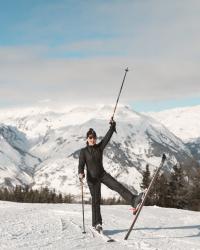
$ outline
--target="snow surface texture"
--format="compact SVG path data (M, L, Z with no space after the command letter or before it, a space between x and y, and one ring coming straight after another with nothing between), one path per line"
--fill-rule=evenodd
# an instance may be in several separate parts
M96 106L92 107L76 107L72 109L55 110L34 108L27 109L0 111L0 138L1 142L0 147L0 186L14 186L17 184L30 184L34 188L38 188L47 186L63 193L69 193L79 197L80 192L77 175L78 157L80 148L85 147L86 140L85 135L90 127L95 129L100 140L104 136L109 127L109 119L113 111L113 107L109 106ZM192 156L189 150L183 142L159 122L148 116L135 112L126 106L119 106L115 118L117 122L117 134L114 134L104 153L104 168L119 181L128 187L133 192L140 191L140 185L142 177L142 172L148 163L152 172L160 163L162 154L165 153L167 157L167 164L164 168L168 169L178 161L184 161L189 160ZM117 194L103 186L102 194L104 198L109 197L117 196ZM87 187L86 195L90 194Z
M144 207L136 224L127 241L123 240L126 233L131 223L132 216L128 206L102 206L102 210L104 233L112 237L117 242L108 243L104 242L101 238L93 234L89 228L91 224L91 209L89 205L85 205L85 212L86 234L82 234L82 219L81 204L24 204L0 201L0 250L39 250L53 250L90 249L101 250L114 249L155 250L167 250L171 249L176 250L200 250L200 212L196 212L173 209L154 207Z

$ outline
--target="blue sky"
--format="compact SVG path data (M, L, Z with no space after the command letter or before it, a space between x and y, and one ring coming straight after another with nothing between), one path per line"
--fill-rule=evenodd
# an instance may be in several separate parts
M121 1L117 0L104 1L90 0L85 1L71 0L48 0L44 1L34 0L0 1L0 89L0 107L5 107L39 105L54 105L60 103L60 105L101 103L110 104L115 102L126 66L130 68L122 94L120 102L130 105L138 111L156 111L181 106L187 106L200 104L200 21L200 2L195 0L188 1L184 0L165 1L148 0L150 1L128 0Z

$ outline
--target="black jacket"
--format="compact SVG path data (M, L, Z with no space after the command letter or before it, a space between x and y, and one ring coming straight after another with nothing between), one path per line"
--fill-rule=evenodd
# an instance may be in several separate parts
M84 168L86 163L87 169L87 178L88 180L101 178L105 172L104 168L103 167L103 151L112 136L114 131L116 131L116 126L115 122L113 122L110 127L110 128L104 137L99 143L92 146L87 145L86 147L81 149L80 152L79 158L78 173L84 173Z

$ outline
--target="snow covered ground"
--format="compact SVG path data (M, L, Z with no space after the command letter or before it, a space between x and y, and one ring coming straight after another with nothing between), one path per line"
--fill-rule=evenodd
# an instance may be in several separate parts
M131 221L132 216L128 206L124 205L116 206L102 206L102 214L104 222L105 233L115 239L117 242L108 243L104 242L100 237L94 236L89 229L91 222L91 214L90 205L85 205L86 234L82 234L82 213L80 204L24 204L0 201L0 249L12 250L45 249L59 250L80 249L120 249L149 250L156 249L167 250L172 249L196 250L200 250L200 212L186 211L182 210L154 207L144 207L134 229L131 233L127 241L123 240Z

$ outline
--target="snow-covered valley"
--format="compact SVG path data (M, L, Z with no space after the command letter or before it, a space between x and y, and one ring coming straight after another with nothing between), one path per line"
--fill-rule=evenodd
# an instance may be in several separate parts
M111 243L107 243L97 236L89 229L91 224L91 210L90 205L85 205L86 234L82 234L82 219L81 204L26 204L10 202L6 202L0 201L0 249L5 250L59 250L84 249L99 250L116 249L153 250L157 249L162 250L167 250L171 249L176 250L200 250L200 212L187 211L175 209L155 207L144 207L136 224L127 241L123 239L131 223L132 216L127 205L102 206L103 225L105 233L117 241Z

